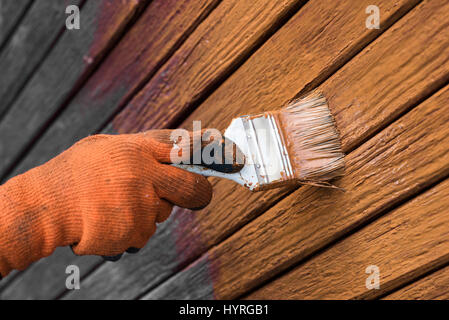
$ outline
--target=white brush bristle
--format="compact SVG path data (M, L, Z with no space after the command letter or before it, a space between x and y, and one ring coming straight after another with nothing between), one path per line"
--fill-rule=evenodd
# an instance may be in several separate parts
M323 181L327 181L343 174L344 168L344 155L342 151L339 135L325 97L320 92L314 92L309 95L291 102L286 108L281 110L277 113L281 124L281 128L284 135L286 145L295 174L296 179L303 181L318 182Z

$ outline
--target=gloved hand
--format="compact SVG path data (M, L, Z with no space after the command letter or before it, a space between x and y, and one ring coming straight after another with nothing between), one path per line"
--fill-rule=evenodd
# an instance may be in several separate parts
M124 135L95 135L82 140L55 158L44 164L10 180L0 187L0 274L5 276L13 269L23 270L31 263L52 253L57 246L71 245L74 252L79 255L100 255L109 257L118 255L130 248L142 248L156 230L156 224L167 219L174 205L191 209L199 209L204 207L210 202L212 195L212 187L205 177L182 170L169 165L173 143L170 138L171 130L156 130L138 134ZM241 166L222 166L223 171L239 170ZM177 141L178 146L184 149L189 141Z

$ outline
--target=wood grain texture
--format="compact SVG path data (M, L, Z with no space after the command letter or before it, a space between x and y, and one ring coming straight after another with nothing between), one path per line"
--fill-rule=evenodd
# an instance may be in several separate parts
M449 262L449 181L447 180L397 209L391 212L285 275L251 294L247 299L368 299L375 298L423 274L431 268ZM378 267L380 278L379 289L367 289L366 280L371 273L366 274L366 268L373 265Z
M47 122L51 120L55 112L63 105L65 100L81 84L94 68L96 64L115 41L115 37L119 35L129 21L144 2L125 1L118 4L111 0L103 0L101 1L88 1L82 9L83 24L81 30L66 30L45 60L34 74L0 123L0 176L4 176L35 136L45 127ZM105 22L101 20L108 19L108 28L115 30L114 37L106 36L102 32Z
M146 2L127 1L119 2L108 0L102 1L88 1L81 11L82 19L82 26L80 30L66 31L27 85L9 112L0 124L0 130L2 137L0 141L0 153L2 157L0 164L0 171L3 175L10 165L14 163L15 159L33 138L52 117L53 113L59 108L64 101L89 74L101 58L113 45L116 39ZM88 272L101 258L77 257L72 254L68 248L57 250L51 261L46 261L41 264L35 264L10 283L7 287L2 289L2 298L7 299L22 298L31 298L36 299L53 297L61 293L65 288L65 269L67 265L74 264L79 265L82 272ZM71 258L61 263L56 262L64 260L57 257L69 255Z
M213 282L214 297L218 299L228 299L238 297L309 256L359 226L377 217L403 201L417 194L443 177L449 175L449 115L448 111L449 85L392 124L346 157L347 167L345 176L335 183L347 191L323 189L306 186L299 189L252 222L245 226L226 240L210 250L200 260L208 259L208 263L215 272L212 276ZM198 277L196 267L190 266L148 294L147 298L155 299L164 298L184 298L183 292L172 293L177 282ZM370 245L359 238L352 246L359 246L369 247ZM441 233L437 233L437 238L441 243L443 248L449 249L448 244L442 240ZM432 229L429 229L428 237L433 240ZM321 290L327 290L327 285L320 285ZM336 261L337 256L328 261ZM346 260L350 263L351 259L346 256ZM385 253L380 247L374 247Z
M21 17L24 15L32 1L33 0L24 0L20 1L14 0L3 0L0 4L0 48L1 48L10 35L14 30L14 29L20 21Z
M449 299L449 267L445 267L417 281L411 283L403 288L384 297L385 300L445 300ZM447 199L443 199L442 203L446 203ZM447 205L443 210L447 210Z
M0 78L0 118L5 112L45 55L65 27L65 17L66 1L42 0L34 2L11 38L0 53L0 68L2 75ZM70 2L75 5L79 5L81 0Z
M14 169L13 175L23 172L46 161L68 147L79 139L92 133L109 114L105 110L113 111L126 101L147 77L151 76L161 64L179 45L216 5L217 1L162 1L154 0L148 7L136 23L127 33L117 46L107 57L97 70L70 103L62 114L53 124L18 167ZM62 292L66 275L60 272L68 265L73 264L78 265L82 274L86 274L96 265L101 262L101 258L90 256L80 257L74 256L69 248L63 248L53 255L36 263L29 269L3 293L3 297L20 297L25 296L29 286L35 287L34 283L41 284L45 281L46 291L32 292L27 295L40 298L55 297Z
M364 19L364 10L346 5L340 2L326 2L326 9L315 1L307 4L281 29L269 40L199 107L198 111L184 123L184 127L189 127L191 120L201 120L203 125L224 129L233 116L273 109L294 96L301 88L335 67L333 63L342 60L346 54L358 49L371 39L371 34L362 26L354 25L355 21ZM135 297L181 269L212 246L225 239L243 225L263 212L286 194L287 190L254 194L232 183L225 181L213 180L215 196L211 204L205 209L198 212L182 211L177 210L167 222L159 226L159 230L138 257L126 257L116 264L108 264L96 270L92 275L85 279L82 290L68 294L65 298L88 297ZM413 6L415 2L403 2L391 8L383 21L384 26ZM348 72L340 87L335 87L335 92L344 91L347 95L337 102L345 106L351 103L353 98L350 94L351 72ZM423 94L423 86L427 89L427 83L418 82L410 93L414 99ZM394 103L392 109L409 107L408 98L404 97ZM104 285L110 277L117 273L126 274L119 282L114 282L109 286ZM332 36L336 44L326 52L319 52ZM298 73L299 65L306 65L310 63L310 73ZM374 94L377 90L371 81L366 94ZM399 78L391 82L391 88L400 85ZM324 30L308 37L313 29ZM357 63L370 64L368 57ZM367 110L373 107L365 104L360 110ZM125 109L125 112L133 113L135 109ZM310 56L305 54L306 49L312 52ZM375 79L381 79L383 75L378 74ZM384 105L388 105L389 100L383 100ZM260 90L265 90L267 94L260 94ZM335 20L337 24L328 24ZM277 92L276 87L283 87Z

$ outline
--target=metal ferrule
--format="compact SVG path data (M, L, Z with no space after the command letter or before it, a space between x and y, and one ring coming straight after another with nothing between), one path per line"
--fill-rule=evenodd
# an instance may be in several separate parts
M254 166L259 185L269 184L275 182L291 179L293 179L293 172L287 150L285 146L283 134L275 117L268 113L257 116L245 116L241 117L248 145L247 156Z

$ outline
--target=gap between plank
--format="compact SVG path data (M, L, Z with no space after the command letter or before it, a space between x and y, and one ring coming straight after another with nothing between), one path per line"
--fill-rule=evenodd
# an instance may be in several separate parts
M413 277L408 281L407 281L400 285L395 288L393 288L375 298L379 300L384 298L391 294L401 290L402 289L425 278L449 266L449 262L447 262L430 269L422 274L415 277Z

